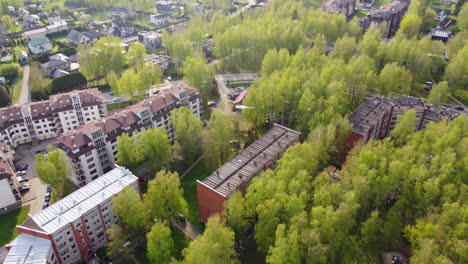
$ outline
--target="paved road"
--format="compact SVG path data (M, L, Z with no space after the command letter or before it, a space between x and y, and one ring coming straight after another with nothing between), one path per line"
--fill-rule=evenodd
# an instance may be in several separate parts
M17 102L15 103L19 104L23 104L29 102L31 102L31 98L29 81L30 69L29 65L25 65L23 68L23 72L22 87L21 93L19 98Z
M34 158L36 151L43 150L50 144L54 143L54 139L51 139L43 141L38 145L33 147L29 144L19 146L16 150L16 155L23 157L15 164L27 163L29 166L26 173L25 177L29 179L30 190L23 197L23 201L28 201L23 204L25 205L31 205L29 214L34 214L42 210L42 207L44 203L44 199L46 192L46 185L41 182L34 173L35 169L35 163Z
M220 95L221 102L218 105L218 107L227 113L231 113L230 105L228 97L228 93L229 89L226 84L229 80L231 83L247 81L252 81L252 82L260 75L256 73L242 73L238 74L227 74L217 75L216 74L215 79L217 83L218 92Z

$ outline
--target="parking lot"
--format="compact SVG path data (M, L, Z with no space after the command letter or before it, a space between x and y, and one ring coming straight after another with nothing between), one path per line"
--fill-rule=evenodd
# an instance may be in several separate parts
M108 104L118 103L127 101L129 100L123 97L117 96L110 92L107 92L102 94L104 99L104 103L107 105Z
M30 180L25 184L29 184L30 190L23 194L23 201L27 204L31 205L29 214L35 214L41 210L44 203L44 198L46 193L47 185L43 184L37 177L34 172L35 170L35 166L34 157L37 151L45 150L46 147L54 142L54 139L51 139L43 141L38 145L36 146L31 146L31 144L22 145L16 148L16 156L22 157L14 163L16 165L25 163L29 165L25 175L21 176L23 178L27 178Z

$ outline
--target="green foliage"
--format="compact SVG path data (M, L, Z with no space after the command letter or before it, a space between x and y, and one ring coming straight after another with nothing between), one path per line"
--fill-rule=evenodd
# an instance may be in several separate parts
M146 212L144 204L140 198L140 194L132 187L126 187L118 194L112 198L112 207L115 213L118 215L120 223L124 224L130 231L138 231L143 229L147 225L149 221L148 216L149 216Z
M182 107L177 109L172 110L170 114L170 120L171 124L175 131L177 137L176 140L180 145L182 149L183 153L183 163L186 165L192 164L192 162L196 159L200 149L200 143L202 135L202 125L201 121L198 117L193 114L191 110L185 107Z
M183 252L184 260L180 263L187 264L194 264L198 263L211 264L217 264L221 263L228 264L235 264L240 262L236 258L236 253L234 249L234 232L224 225L219 215L216 215L209 218L204 233L196 238Z
M204 133L203 140L203 145L205 158L210 161L210 165L214 168L219 166L225 163L234 153L233 148L235 147L231 142L236 139L236 130L235 125L233 121L230 116L219 110L215 110L212 114L210 120L208 124L209 130Z
M133 67L125 70L119 78L118 74L114 71L109 72L106 78L113 92L120 95L124 96L128 98L133 102L136 102L144 97L146 92L152 85L160 83L162 76L162 71L160 67L156 65L152 65L140 64L139 66Z
M20 66L17 64L2 64L4 65L0 65L0 76L2 76L7 78L14 79L20 74Z
M445 81L437 84L432 87L432 89L429 94L428 98L428 102L432 103L432 104L440 106L447 102L450 95L450 92L448 87L448 83Z
M202 57L198 56L196 57L187 57L184 63L183 70L184 77L184 81L188 84L198 89L203 95L207 96L212 94L213 84L213 79L212 75L209 70L205 60Z
M411 73L404 68L397 65L397 63L386 64L379 76L378 86L378 90L380 94L384 95L388 95L392 93L403 94L410 94L411 89L412 79Z
M178 174L165 171L161 171L157 173L155 178L149 182L148 191L144 197L144 203L152 219L156 219L158 221L170 221L182 214L186 217L188 217L188 206L183 196L183 191L180 186L179 176Z
M112 258L113 261L117 263L127 263L132 261L133 248L130 246L124 247L124 245L129 239L126 233L122 230L118 224L114 224L105 231L109 237L110 241L107 245L107 249L106 253L108 257Z
M67 178L71 176L72 171L72 167L69 160L65 154L65 153L58 149L53 149L50 145L47 148L47 155L43 155L42 153L36 155L35 158L36 165L35 172L38 177L43 183L51 185L52 187L57 193L59 197L62 197L64 189L64 185Z
M466 78L468 71L467 64L466 66L466 61L468 61L468 42L465 42L463 49L459 50L453 59L451 59L450 63L447 67L445 75L445 80L447 80L449 85L450 91L462 90L466 90L466 87L468 87L468 78Z
M235 231L237 238L242 238L246 234L247 230L252 224L253 222L245 205L245 200L242 193L237 191L225 202L226 213L229 226Z
M86 84L87 80L86 79L81 72L76 72L69 74L52 80L52 93L59 93L72 90L77 88L79 86Z
M399 31L406 35L408 38L412 38L418 35L420 31L422 22L422 20L418 15L414 14L407 14L402 20L400 23Z
M464 3L460 10L460 11L458 14L457 20L457 24L461 30L465 30L468 29L468 3ZM461 2L463 1L458 1Z
M153 225L150 232L147 235L147 254L149 259L152 263L156 263L165 264L170 262L174 251L174 242L171 236L171 229L161 222L158 222Z
M117 142L116 146L117 154L116 156L118 164L129 169L134 169L140 164L141 160L141 153L136 143L135 144L136 138L130 136L126 132L117 138Z
M145 130L142 134L138 135L139 152L143 154L143 159L150 162L151 166L154 171L160 171L158 170L168 169L170 161L171 155L171 147L169 139L166 130L162 127L157 127L151 129Z
M30 82L31 96L33 100L47 99L51 92L51 81L49 78L45 77L46 73L45 71L38 62L34 62L30 64L30 73L29 78Z

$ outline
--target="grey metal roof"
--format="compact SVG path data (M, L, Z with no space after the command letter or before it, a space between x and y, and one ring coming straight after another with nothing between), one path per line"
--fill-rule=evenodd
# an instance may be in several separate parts
M217 192L225 197L236 191L241 184L249 182L255 176L262 172L265 166L271 165L276 162L285 151L293 144L299 141L300 137L300 133L291 129L276 124L267 133L247 147L244 151L236 156L216 170L200 183Z
M12 246L11 247L3 263L6 264L16 264L20 263L37 264L42 264L47 263L47 258L49 253L52 249L51 241L41 238L25 234L21 234L8 246Z
M100 177L83 187L74 192L31 217L34 222L43 230L47 233L51 234L78 218L99 204L119 193L124 188L136 182L137 178L128 170L122 167L116 167L116 168Z
M442 29L437 28L433 28L431 31L432 36L437 37L445 38L449 38L450 34L450 32Z

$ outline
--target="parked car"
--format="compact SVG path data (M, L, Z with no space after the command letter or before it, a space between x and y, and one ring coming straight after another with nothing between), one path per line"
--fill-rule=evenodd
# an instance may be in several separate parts
M19 183L22 183L30 181L29 180L27 177L23 178L22 177L18 177L19 179L18 178Z
M209 100L211 101L208 101L207 105L208 103L208 107L215 107L216 106L216 102L213 100Z
M26 171L24 170L20 171L16 171L16 173L18 176L22 176L26 174Z
M43 205L42 209L44 209L48 207L49 205L48 201L47 203L46 201Z
M47 201L47 203L50 202L51 196L50 198L50 194L49 196L46 195L44 199L46 203Z
M28 166L28 164L20 164L16 166L15 169L17 171L27 170Z
M47 187L47 193L51 193L52 189L52 188L49 184Z
M26 192L30 190L30 187L28 186L22 186L24 187L20 187L19 190L21 192Z

